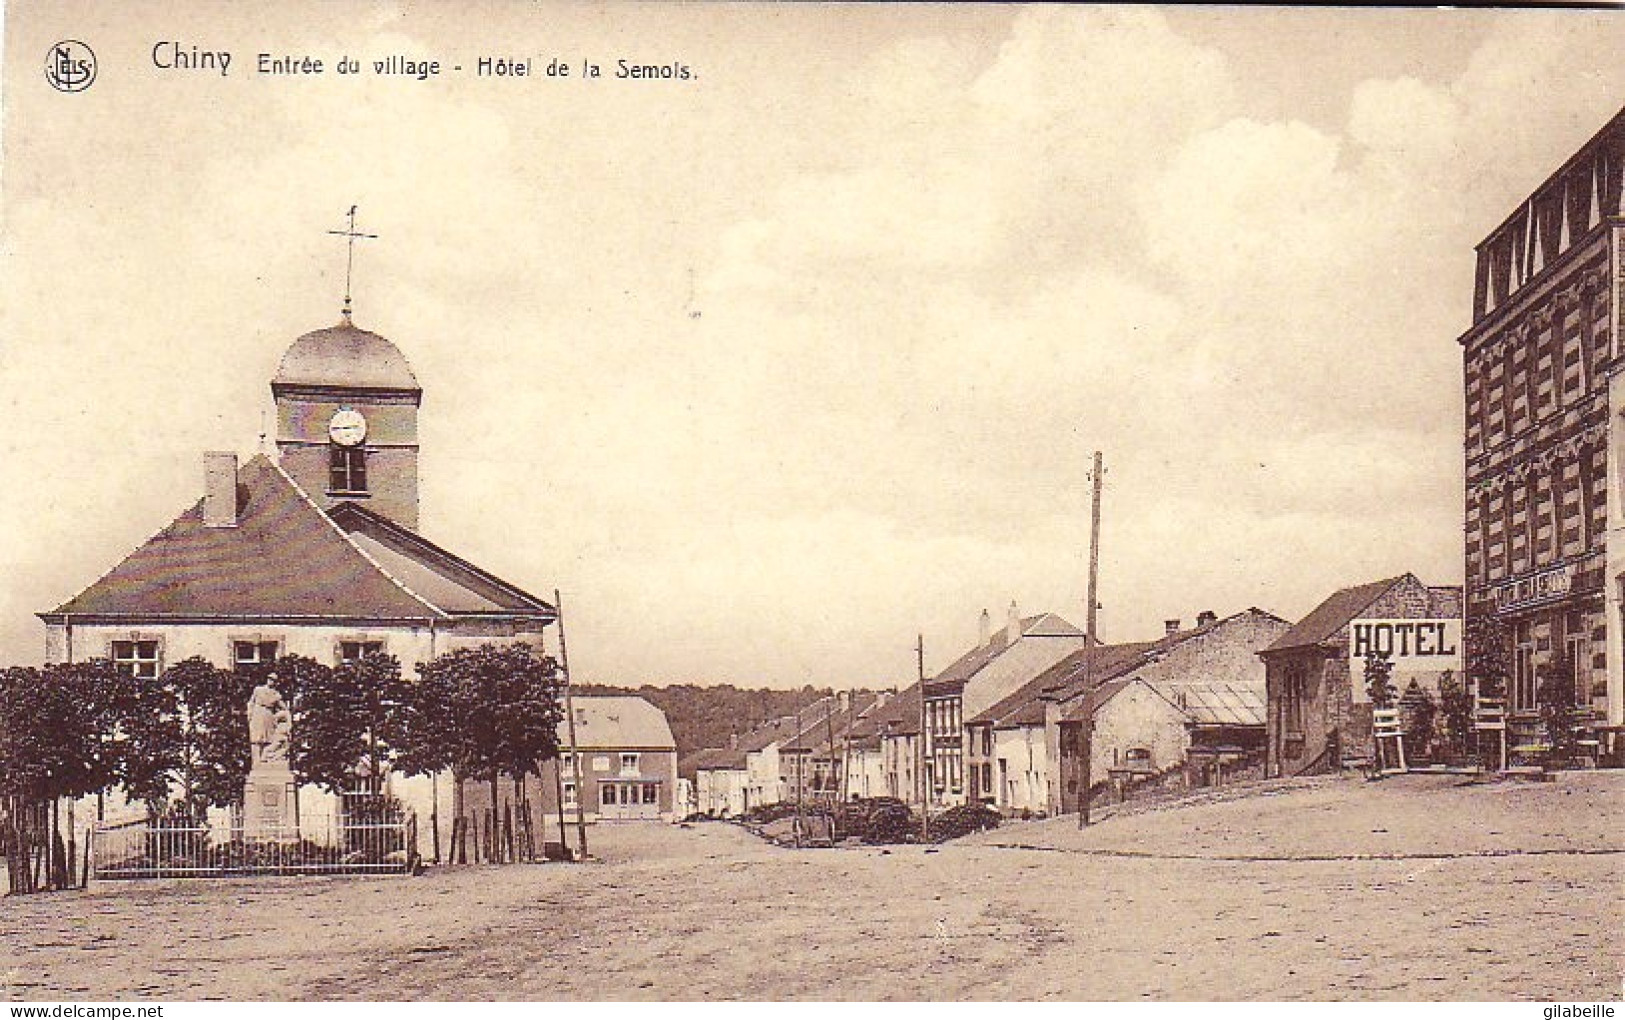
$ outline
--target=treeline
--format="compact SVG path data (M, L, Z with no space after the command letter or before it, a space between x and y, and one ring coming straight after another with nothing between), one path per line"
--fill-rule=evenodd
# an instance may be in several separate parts
M739 688L729 684L710 686L687 683L669 686L627 686L592 684L576 684L574 692L584 695L629 695L645 698L664 712L672 729L680 756L703 748L728 747L731 734L743 734L771 719L794 715L798 709L838 693L834 688L817 688L809 685L796 689ZM873 692L859 690L851 693L861 695Z

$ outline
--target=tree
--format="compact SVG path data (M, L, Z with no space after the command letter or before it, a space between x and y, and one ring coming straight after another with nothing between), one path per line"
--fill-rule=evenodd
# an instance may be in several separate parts
M403 742L400 767L417 773L451 766L458 784L457 799L460 805L462 780L480 776L489 780L493 806L497 805L499 776L511 776L518 794L527 775L539 775L541 763L558 757L557 725L562 719L562 681L555 661L522 643L455 649L417 667L420 681L410 689L401 731Z
M130 710L136 682L104 659L82 663L48 665L42 669L24 668L0 671L0 796L8 819L4 840L13 889L25 891L35 888L29 857L43 841L47 887L64 889L72 880L60 839L56 805L62 799L83 796L105 788L117 780L127 745L118 723ZM46 804L50 804L48 824L39 824Z
M1576 739L1574 712L1576 705L1576 680L1570 660L1564 656L1557 656L1539 669L1536 696L1537 707L1550 744L1549 761L1556 766L1567 763L1573 756Z
M359 776L376 781L388 770L398 751L399 720L408 696L397 658L377 653L329 669L312 660L289 657L278 661L273 684L290 704L293 717L290 764L296 776L338 794L350 791ZM289 677L288 691L276 684Z
M177 808L187 819L198 819L210 807L224 807L240 800L249 766L249 754L245 707L254 681L248 676L218 668L199 656L172 665L155 683L139 684L120 723L126 743L119 780L133 798L146 802L153 815Z
M1462 755L1467 752L1468 736L1472 732L1473 718L1473 708L1471 694L1452 671L1444 671L1439 680L1439 709L1445 733L1453 754Z
M1470 684L1475 684L1480 698L1504 698L1511 675L1509 632L1500 618L1490 613L1482 611L1468 615L1464 636L1466 680Z
M1387 709L1393 707L1397 694L1391 679L1394 666L1388 653L1372 652L1364 658L1364 680L1368 697L1373 709Z

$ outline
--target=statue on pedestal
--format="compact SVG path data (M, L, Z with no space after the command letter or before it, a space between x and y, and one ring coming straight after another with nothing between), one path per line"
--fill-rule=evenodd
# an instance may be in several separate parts
M293 799L294 781L289 762L291 727L291 713L287 704L274 685L276 677L273 672L253 690L246 708L251 755L250 770L244 785L244 838L283 840L290 838L296 823Z
M288 761L291 724L291 714L280 693L270 683L277 678L271 673L252 693L247 709L249 734L251 749L251 769L264 764L284 764Z

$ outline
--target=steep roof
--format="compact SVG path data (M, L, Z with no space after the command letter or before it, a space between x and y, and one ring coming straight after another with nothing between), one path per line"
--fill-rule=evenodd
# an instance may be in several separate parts
M1015 644L1009 640L1007 627L993 633L989 641L969 650L927 682L933 685L966 681ZM1083 638L1085 633L1052 612L1021 618L1020 637L1046 637Z
M1382 580L1340 590L1330 596L1267 648L1263 650L1263 654L1317 645L1329 639L1389 590L1411 575L1405 574Z
M575 746L582 750L611 750L618 749L675 750L676 745L665 714L657 707L643 698L631 696L580 696L572 699L575 716Z
M854 738L914 735L920 732L921 688L918 682L904 689L864 714L854 726Z
M678 775L693 779L698 771L729 770L744 770L746 766L745 751L733 748L709 748L696 751L678 760Z
M272 460L260 454L246 462L238 472L238 513L235 527L205 527L201 499L82 592L40 617L54 623L69 615L134 621L261 619L411 621L494 614L552 620L553 608L378 515L346 504L326 513Z
M1033 681L1040 693L1063 700L1076 696L1086 684L1097 685L1139 665L1147 655L1166 644L1166 639L1159 641L1136 642L1102 646L1094 648L1094 661L1090 662L1085 648L1071 654Z

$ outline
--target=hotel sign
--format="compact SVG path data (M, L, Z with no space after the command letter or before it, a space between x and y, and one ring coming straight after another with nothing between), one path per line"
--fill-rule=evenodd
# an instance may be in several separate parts
M1574 576L1572 565L1566 564L1493 588L1491 593L1497 610L1504 610L1557 598L1569 593L1573 585Z
M1413 678L1437 695L1437 677L1445 671L1461 672L1462 620L1453 618L1429 618L1425 619L1372 619L1354 620L1349 625L1349 664L1353 700L1359 704L1367 701L1363 677L1363 664L1368 655L1386 654L1393 665L1392 681L1401 693Z

